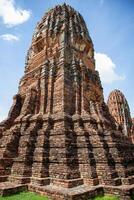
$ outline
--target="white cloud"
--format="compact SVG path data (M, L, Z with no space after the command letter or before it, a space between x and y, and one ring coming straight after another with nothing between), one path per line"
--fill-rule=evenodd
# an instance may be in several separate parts
M31 14L31 12L27 10L24 10L18 7L16 7L15 2L15 0L0 0L0 16L2 19L4 24L5 24L10 27L13 26L24 23L24 22L28 20Z
M0 35L0 39L2 39L8 41L19 41L19 37L16 36L11 34L2 34L4 35Z
M122 80L126 79L125 78L124 74L123 76L116 73L116 66L115 64L109 56L105 54L100 53L96 53L95 51L96 68L99 71L101 79L103 83L111 83L115 81Z

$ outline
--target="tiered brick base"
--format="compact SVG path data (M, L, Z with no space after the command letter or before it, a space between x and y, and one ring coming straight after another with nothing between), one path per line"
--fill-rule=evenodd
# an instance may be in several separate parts
M17 192L26 191L30 191L35 192L41 195L47 196L54 200L88 200L91 198L93 198L100 195L114 195L118 196L120 200L131 200L131 198L134 194L134 185L128 186L129 185L123 186L103 186L101 185L89 187L85 185L83 185L71 188L64 188L60 186L49 185L43 186L28 184L30 185L17 185L12 183L6 182L4 183L0 183L0 194L1 196L5 196L17 193Z
M0 181L3 182L3 176L6 177L5 181L9 180L10 182L1 183L2 188L0 193L3 195L12 193L28 188L28 190L33 191L50 196L55 199L80 199L92 197L101 193L116 194L125 200L130 198L131 193L133 193L134 182L133 171L134 173L132 151L133 147L129 140L126 142L126 137L122 137L118 132L107 128L108 131L102 132L101 126L92 118L88 116L64 116L46 116L39 115L35 116L28 116L21 120L21 125L18 118L14 127L8 129L2 137L1 142L8 136L8 140L6 141L5 146L1 146L1 154L3 151L3 158L1 158ZM15 137L19 138L19 144L15 151L13 150ZM108 126L107 122L103 122L103 127ZM126 147L125 152L124 151L123 147Z
M20 192L25 191L29 190L28 189L28 185L19 185L9 182L2 182L4 183L0 183L0 195L2 196L6 196Z

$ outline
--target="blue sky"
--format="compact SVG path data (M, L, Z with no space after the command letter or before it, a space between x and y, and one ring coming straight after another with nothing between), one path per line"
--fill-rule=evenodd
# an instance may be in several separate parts
M107 100L108 94L114 89L120 89L125 95L129 103L132 116L134 116L134 89L133 91L134 83L134 36L134 0L37 0L33 1L21 0L0 0L0 120L6 117L10 107L12 104L12 96L17 93L19 81L24 72L25 58L28 48L31 42L32 35L37 22L38 22L47 10L58 4L65 2L73 7L81 13L85 20L91 37L93 41L95 50L96 66L100 73L102 83L104 90L105 100Z

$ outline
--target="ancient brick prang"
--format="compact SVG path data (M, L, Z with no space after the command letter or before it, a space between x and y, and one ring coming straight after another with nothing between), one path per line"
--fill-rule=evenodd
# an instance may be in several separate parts
M2 191L9 191L8 188L20 188L20 184L28 185L29 190L38 192L49 195L55 199L79 199L88 198L100 192L104 192L113 193L117 188L113 186L120 186L118 190L122 191L121 187L126 184L129 192L129 185L133 188L134 163L133 156L133 146L129 139L119 131L113 118L110 114L107 106L104 101L103 92L98 72L95 70L94 49L93 44L82 16L71 7L65 4L53 8L42 18L41 22L37 24L27 56L26 60L25 73L19 84L18 94L14 97L14 101L7 120L0 124L0 181L10 181L2 184ZM121 192L121 195L126 196L126 193ZM13 187L14 184L18 185ZM106 189L107 185L109 189Z
M131 132L131 136L130 136L133 143L134 143L134 118L132 118L132 125Z
M128 103L125 97L121 91L119 90L115 90L111 92L108 98L108 102L107 102L109 110L111 114L114 118L117 123L118 124L119 124L122 130L125 135L129 136L131 135L132 121L130 113L130 111Z

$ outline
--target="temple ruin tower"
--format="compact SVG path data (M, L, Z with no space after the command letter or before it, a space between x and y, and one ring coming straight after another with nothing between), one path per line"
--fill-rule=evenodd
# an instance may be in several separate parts
M94 46L83 18L78 12L68 5L65 4L57 6L46 13L37 25L32 38L32 42L27 55L24 75L20 81L18 92L13 99L13 104L9 112L8 118L0 124L0 182L2 182L2 187L0 184L0 192L5 191L10 184L10 191L15 188L17 189L28 185L29 190L39 192L50 195L54 199L81 199L83 194L87 198L92 197L99 192L114 193L114 189L125 199L128 192L123 194L122 187L126 185L129 192L129 185L133 186L134 181L133 177L134 173L133 146L126 136L122 136L117 127L113 118L110 114L107 106L104 101L103 91L98 72L95 68L94 51ZM120 185L119 189L115 188Z
M111 92L108 98L108 102L107 102L109 110L111 114L114 118L117 123L118 124L119 124L123 132L126 136L130 136L131 135L132 121L130 113L130 111L128 103L125 97L121 91L119 90L115 90Z
M134 143L134 118L132 118L132 124L131 133L131 137L130 135L133 145Z

